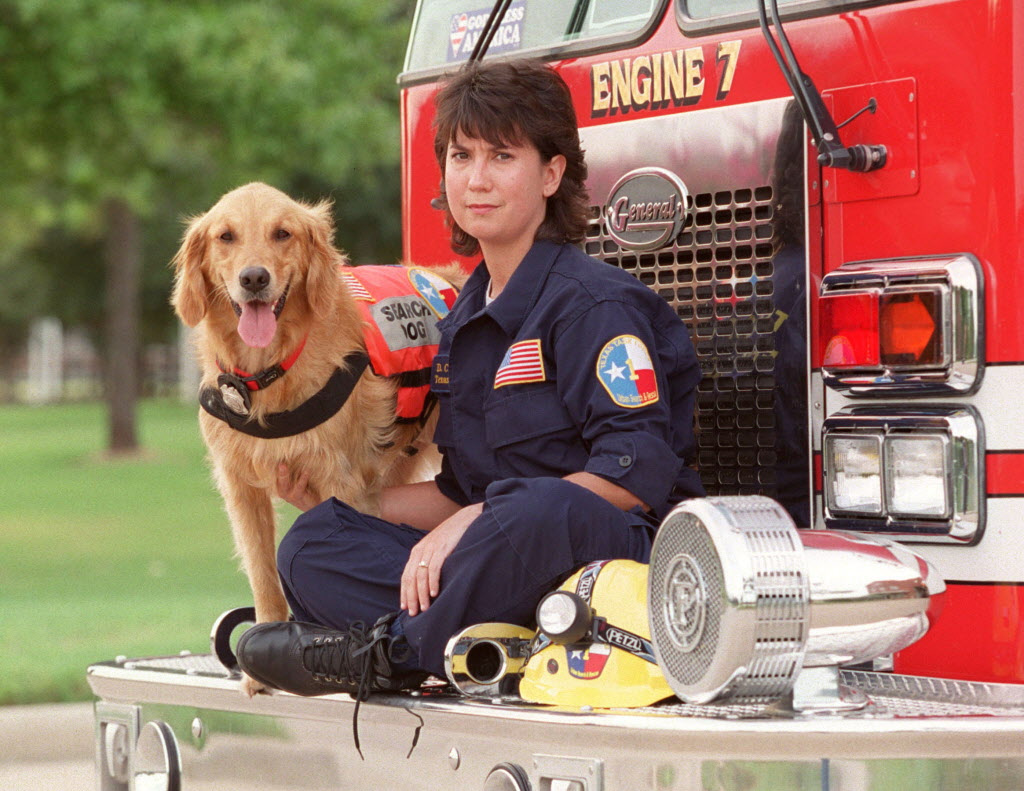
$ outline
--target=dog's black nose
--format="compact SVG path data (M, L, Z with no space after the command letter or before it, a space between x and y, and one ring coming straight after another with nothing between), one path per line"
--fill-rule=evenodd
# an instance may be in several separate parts
M265 267L247 267L240 273L239 278L240 285L246 290L254 294L266 288L270 282L270 273Z

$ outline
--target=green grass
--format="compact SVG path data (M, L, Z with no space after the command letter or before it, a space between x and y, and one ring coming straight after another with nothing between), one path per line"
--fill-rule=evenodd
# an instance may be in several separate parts
M0 704L90 699L85 673L88 664L121 655L134 656L209 651L208 632L215 617L227 608L251 603L247 583L234 557L229 527L207 469L194 406L158 400L139 405L139 439L145 451L138 460L105 458L106 418L101 404L44 407L0 406Z

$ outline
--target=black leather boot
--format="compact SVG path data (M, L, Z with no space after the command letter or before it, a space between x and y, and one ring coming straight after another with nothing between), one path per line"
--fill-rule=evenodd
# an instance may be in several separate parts
M369 630L361 623L354 624L345 632L302 622L277 622L258 624L244 633L238 642L236 653L240 668L255 680L269 686L303 696L348 693L363 701L374 691L394 691L418 687L427 675L423 672L396 670L392 663L404 661L408 655L408 646L397 646L388 628L398 614L392 613L381 618Z

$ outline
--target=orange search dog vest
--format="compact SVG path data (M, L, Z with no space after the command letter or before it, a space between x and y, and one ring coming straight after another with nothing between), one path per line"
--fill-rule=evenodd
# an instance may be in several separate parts
M398 265L341 266L340 276L345 286L359 307L364 323L364 335L371 367L376 375L398 379L397 417L404 422L419 420L424 416L430 387L430 376L433 359L437 352L440 334L436 327L437 321L446 316L454 303L458 291L449 282L435 273L425 269Z

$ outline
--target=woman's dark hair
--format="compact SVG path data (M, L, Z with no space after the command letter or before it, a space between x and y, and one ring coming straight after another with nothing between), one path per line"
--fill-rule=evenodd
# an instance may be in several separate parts
M451 249L462 255L476 255L479 251L478 241L457 225L448 206L444 177L447 148L459 133L469 138L482 139L497 146L531 143L538 151L545 164L558 155L565 156L566 168L558 190L548 199L545 219L537 231L536 240L577 243L583 239L588 222L589 204L585 183L587 172L570 91L561 76L541 62L532 60L470 62L449 78L435 98L435 154L442 173L440 197L433 205L445 210L451 233Z

